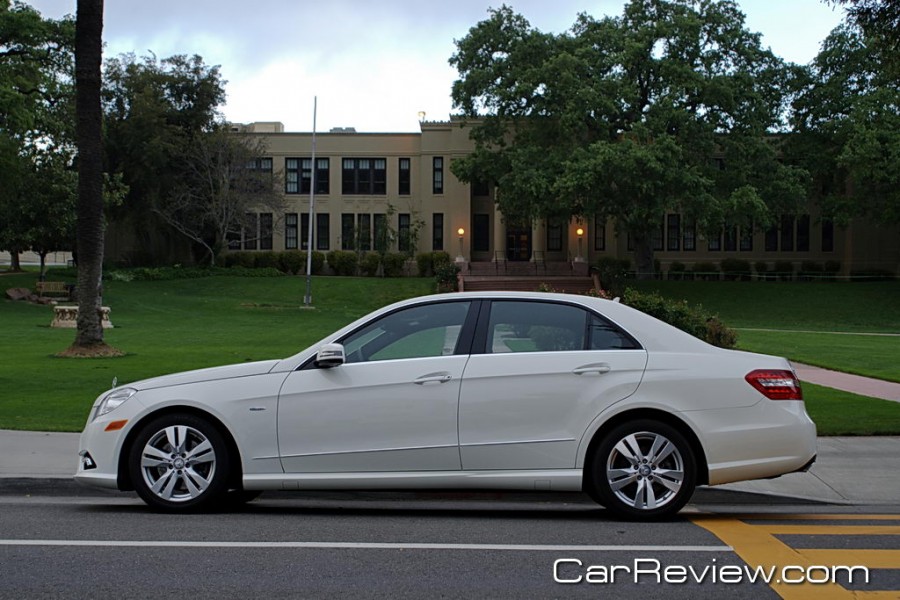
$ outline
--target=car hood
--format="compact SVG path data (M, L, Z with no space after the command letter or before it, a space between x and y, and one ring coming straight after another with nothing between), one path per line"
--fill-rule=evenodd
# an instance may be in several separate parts
M238 378L268 373L280 360L267 360L194 370L151 378L128 384L126 386L139 390L151 389L209 381Z

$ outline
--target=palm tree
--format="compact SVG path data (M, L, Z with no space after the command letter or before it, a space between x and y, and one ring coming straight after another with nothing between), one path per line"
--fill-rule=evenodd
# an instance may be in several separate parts
M104 246L102 138L101 83L103 0L77 0L75 47L76 124L78 163L77 240L76 244L78 264L77 295L79 307L76 338L72 346L63 354L90 355L104 355L119 353L104 344L99 308L101 303L100 291Z

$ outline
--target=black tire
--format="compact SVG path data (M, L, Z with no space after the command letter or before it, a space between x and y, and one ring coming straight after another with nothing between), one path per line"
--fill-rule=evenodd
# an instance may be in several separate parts
M134 441L129 453L128 467L134 489L147 504L158 511L172 513L197 511L212 508L227 496L230 467L230 458L225 441L215 426L202 418L191 414L175 413L154 419L143 426Z
M586 477L588 494L617 516L631 520L657 520L673 516L689 501L696 486L696 457L686 438L676 428L661 422L647 419L624 423L610 431L597 446Z

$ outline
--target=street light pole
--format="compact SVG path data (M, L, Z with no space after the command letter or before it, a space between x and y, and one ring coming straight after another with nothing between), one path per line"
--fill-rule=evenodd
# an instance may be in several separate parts
M312 141L310 189L307 254L306 285L306 292L304 300L304 306L308 308L312 303L311 292L312 254L314 246L313 242L314 236L315 204L316 168L316 129L317 97L314 97L314 107L312 137ZM302 181L302 162L300 180Z

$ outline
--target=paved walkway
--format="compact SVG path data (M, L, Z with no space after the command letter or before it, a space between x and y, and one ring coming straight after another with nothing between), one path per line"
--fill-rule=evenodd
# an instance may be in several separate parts
M824 369L795 362L791 362L800 380L860 395L900 402L900 383L881 380Z

